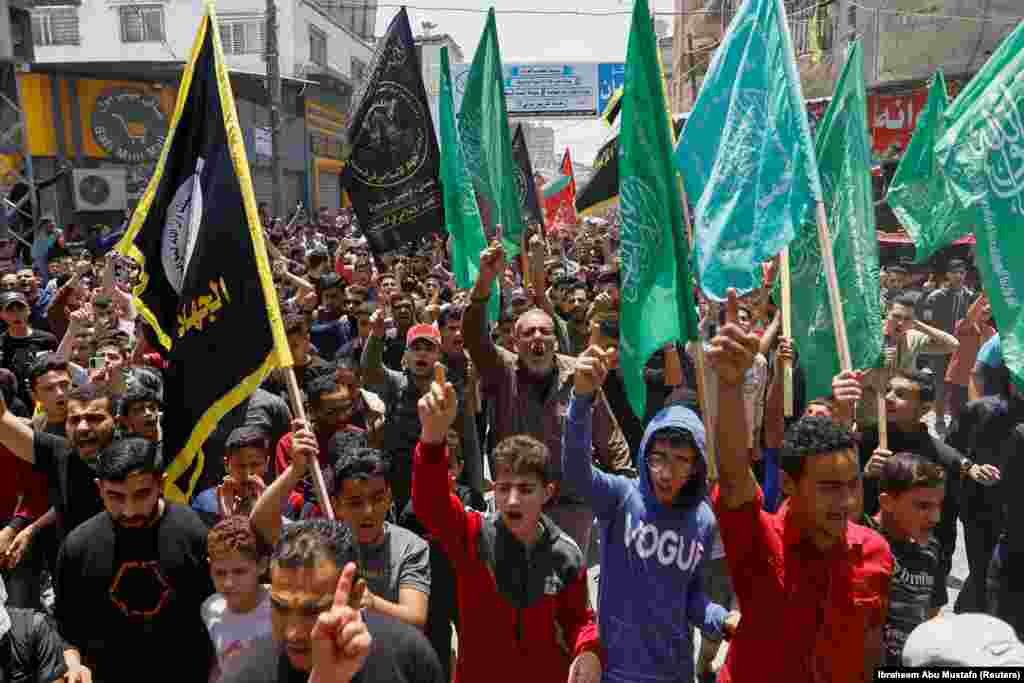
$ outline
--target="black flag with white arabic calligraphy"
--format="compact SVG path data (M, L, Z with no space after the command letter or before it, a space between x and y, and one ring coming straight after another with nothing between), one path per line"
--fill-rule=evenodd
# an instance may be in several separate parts
M417 242L426 236L444 232L443 198L439 177L440 155L420 67L406 10L402 8L392 21L372 60L364 90L358 99L348 129L348 138L352 151L341 177L371 250L378 254L388 253L409 242Z
M524 222L526 224L544 225L544 216L539 199L530 157L522 124L518 124L513 136L512 149L518 172L517 183L517 190Z
M142 280L134 291L142 315L153 327L168 353L171 367L166 375L163 441L168 497L179 502L188 499L204 465L201 447L222 416L249 397L273 368L291 364L258 217L241 133L212 7L207 8L181 82L175 113L160 161L118 250L137 261L142 267Z

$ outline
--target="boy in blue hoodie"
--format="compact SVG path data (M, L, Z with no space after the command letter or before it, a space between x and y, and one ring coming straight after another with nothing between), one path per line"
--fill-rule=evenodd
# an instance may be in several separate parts
M606 352L593 346L579 356L563 439L563 482L579 492L593 508L600 524L602 573L599 595L599 629L608 657L603 679L604 683L634 683L638 681L692 682L694 677L691 626L698 627L711 638L729 637L738 625L739 614L709 601L703 590L701 572L703 556L710 549L716 526L715 516L706 500L705 430L699 418L690 410L676 405L660 411L646 428L636 461L640 480L603 473L592 465L591 447L592 409L596 393L603 384L607 373Z

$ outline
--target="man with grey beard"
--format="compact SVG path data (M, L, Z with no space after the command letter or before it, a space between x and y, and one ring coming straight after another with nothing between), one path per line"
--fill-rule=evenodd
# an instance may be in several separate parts
M494 243L481 254L480 269L463 322L465 346L481 377L483 393L495 402L494 436L497 442L515 434L527 434L543 442L550 452L548 466L552 481L561 482L562 425L570 400L576 363L575 358L556 354L555 322L541 309L529 309L517 317L513 335L514 353L495 346L487 328L487 304L493 283L505 270L505 252L500 243ZM602 392L598 391L593 404L593 453L597 465L608 472L635 475L632 471L629 448ZM586 557L593 523L593 512L578 492L560 486L544 512L578 544Z

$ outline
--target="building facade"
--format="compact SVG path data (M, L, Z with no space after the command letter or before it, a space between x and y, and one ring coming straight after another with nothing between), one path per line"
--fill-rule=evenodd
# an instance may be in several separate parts
M169 127L183 65L190 53L204 7L200 0L166 0L141 3L116 0L38 0L31 14L35 61L18 77L28 128L27 140L37 178L45 178L64 163L76 171L42 195L43 209L55 211L61 223L117 223L145 190ZM376 12L352 12L351 1L332 7L309 0L283 0L277 4L278 50L282 80L281 153L285 207L299 203L337 208L342 200L338 179L344 155L344 132L352 96L370 61ZM258 201L270 203L273 190L266 63L266 4L260 0L218 0L218 22ZM77 184L90 174L113 184L115 196L123 189L124 200L90 203Z

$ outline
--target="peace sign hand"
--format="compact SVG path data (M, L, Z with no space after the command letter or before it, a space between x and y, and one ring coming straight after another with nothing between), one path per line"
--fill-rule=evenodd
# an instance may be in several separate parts
M350 605L350 594L353 590L353 583L356 573L356 564L351 562L346 565L339 578L332 607L329 611L319 616L311 634L313 667L309 679L309 683L349 683L361 669L369 653L372 642L372 638L358 608Z

